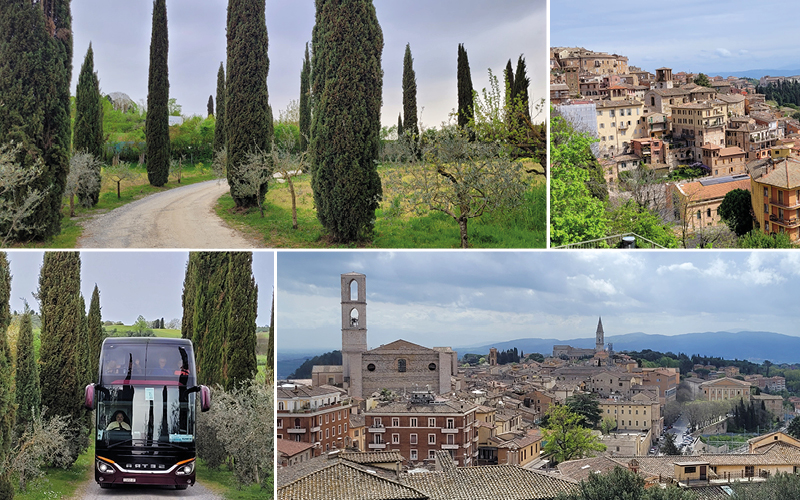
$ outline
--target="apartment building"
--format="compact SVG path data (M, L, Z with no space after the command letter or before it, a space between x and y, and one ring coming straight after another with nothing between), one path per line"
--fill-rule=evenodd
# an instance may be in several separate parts
M601 155L607 157L614 156L627 151L632 139L646 137L642 117L645 108L640 101L634 100L596 101L596 113L597 133L600 140L599 147Z
M649 432L653 439L657 439L663 431L663 420L658 399L652 399L645 394L641 393L634 395L630 400L618 399L601 399L599 403L602 417L609 417L617 422L617 431L638 431Z
M702 147L707 144L725 146L725 134L726 114L722 104L706 101L682 104L673 106L671 114L673 137L680 138L686 140L692 154L692 158L699 161L702 157Z
M764 169L753 174L752 185L752 204L758 225L766 233L787 233L792 242L800 241L800 160L791 157L775 162L769 162Z
M746 401L750 401L750 383L727 377L704 382L698 387L705 400L711 401L732 400L736 401L740 399Z
M314 445L314 456L318 456L323 451L334 449L341 449L350 444L349 429L349 422L352 405L350 399L334 387L311 387L293 384L278 386L277 393L277 416L276 427L278 439L285 439Z
M471 465L477 457L478 429L476 422L477 405L466 402L451 400L435 400L431 394L415 394L408 403L394 402L364 413L367 433L367 451L382 451L397 450L408 462L420 462L433 459L436 451L446 450L458 465Z

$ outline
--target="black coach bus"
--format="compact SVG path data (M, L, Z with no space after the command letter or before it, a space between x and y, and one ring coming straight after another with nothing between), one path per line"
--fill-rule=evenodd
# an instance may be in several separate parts
M195 483L195 449L196 408L206 412L210 407L210 390L205 386L197 385L193 348L190 339L148 338L107 338L103 343L100 356L98 382L87 386L85 392L85 408L95 410L95 480L104 488L122 484L172 485L179 489L184 489Z

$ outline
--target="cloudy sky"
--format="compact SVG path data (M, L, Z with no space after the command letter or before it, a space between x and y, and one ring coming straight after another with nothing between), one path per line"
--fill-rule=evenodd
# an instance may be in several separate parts
M725 72L761 69L800 69L800 60L795 39L787 34L797 32L796 18L791 13L796 11L797 3L788 1L754 2L747 0L733 0L725 2L699 2L687 0L643 3L635 0L613 0L609 2L594 2L580 0L576 2L551 2L551 46L582 46L591 50L622 54L629 57L629 64L641 67L652 72L662 66L671 67L674 71L701 72L726 76Z
M150 321L162 317L167 321L182 316L181 296L188 252L162 251L82 251L81 256L81 288L88 308L95 283L99 287L102 316L103 320L121 321L130 326L140 314ZM23 298L35 310L39 310L38 303L32 294L38 287L39 272L43 261L43 251L8 251L12 277L11 308L20 312L23 308ZM259 288L259 300L257 326L269 325L272 289L274 285L274 253L270 251L254 252L253 273Z
M469 346L489 343L492 339L547 338L564 339L594 337L598 316L602 316L606 336L639 332L668 335L707 331L758 330L799 336L800 310L796 303L796 284L800 275L800 252L709 252L538 251L530 252L281 252L278 256L277 350L306 349L333 350L341 347L340 274L353 271L366 274L368 342L370 349L400 338L427 346Z
M405 0L375 0L376 11L384 34L383 70L384 74L382 121L384 125L396 124L402 98L402 61L406 43L411 44L418 89L417 102L422 122L427 126L438 126L457 105L456 69L458 43L464 43L468 53L474 87L478 90L488 85L488 68L501 75L507 61L524 53L532 82L530 93L535 99L546 97L547 73L546 2L542 0ZM125 92L135 101L146 100L152 8L152 2L143 0L83 0L72 3L74 38L73 96L81 64L91 40L102 92ZM208 95L216 95L216 78L220 62L224 61L226 48L225 28L227 1L168 0L170 93L183 107L184 114L205 114ZM310 41L315 13L313 0L266 0L270 66L268 85L274 116L292 100L299 98L299 79L305 44Z

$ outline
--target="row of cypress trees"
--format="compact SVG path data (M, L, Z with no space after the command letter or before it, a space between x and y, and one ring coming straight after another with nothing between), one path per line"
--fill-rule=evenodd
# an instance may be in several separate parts
M257 370L256 349L256 323L258 288L252 273L252 252L192 252L187 263L182 296L183 312L181 337L191 339L195 348L196 363L199 382L208 385L220 385L228 389L253 378Z

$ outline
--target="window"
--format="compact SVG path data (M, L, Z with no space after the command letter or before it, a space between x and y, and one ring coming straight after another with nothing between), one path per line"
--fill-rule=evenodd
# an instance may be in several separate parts
M278 410L282 410L286 409L284 407L284 402L280 401L278 405Z
M604 128L605 123L604 125L604 123L600 123L600 128Z
M417 427L417 419L416 417L412 417L411 419L410 417L410 427Z
M338 434L342 435L342 426L340 423L338 426Z
M370 362L367 366L368 371L375 371L376 367L375 364L371 363Z
M428 459L435 459L435 450L429 450L428 455Z
M392 420L392 427L399 427L399 418L395 417L393 417Z
M698 220L701 219L701 212L699 209L697 212L697 218Z
M329 433L330 429L326 429L325 432L325 437L327 440L330 436Z
M436 425L435 418L428 418L428 427L436 427Z
M428 365L428 369L431 371L435 371L436 369L436 365L435 363L431 363Z
M280 419L277 419L277 428L281 429L282 427L283 429L282 423L282 419L278 418Z
M382 427L382 421L381 417L374 417L373 424L374 422L374 427Z
M694 466L687 466L686 468L685 466L684 472L687 474L691 474L696 473L696 467Z
M400 435L397 433L393 433L392 436L392 444L399 444L400 442Z
M448 418L447 420L447 424L446 424L448 429L453 429L455 428L454 423L454 419L452 418Z
M382 434L378 433L376 433L373 437L373 443L376 444L383 444L382 438Z
M325 417L325 422L326 424L329 423L330 414L326 414ZM381 419L376 419L379 420Z
M417 434L410 434L410 444L415 445L417 444Z
M398 372L406 372L406 360L404 359L398 359L397 368Z
M411 449L410 452L410 460L416 460L418 459L417 450L415 449Z
M711 209L709 208L707 208L707 217L711 217Z
M453 445L451 444L455 444L454 440L454 436L453 434L449 434L446 436L447 444Z
M428 444L432 444L435 445L436 443L436 435L434 434L428 434Z

